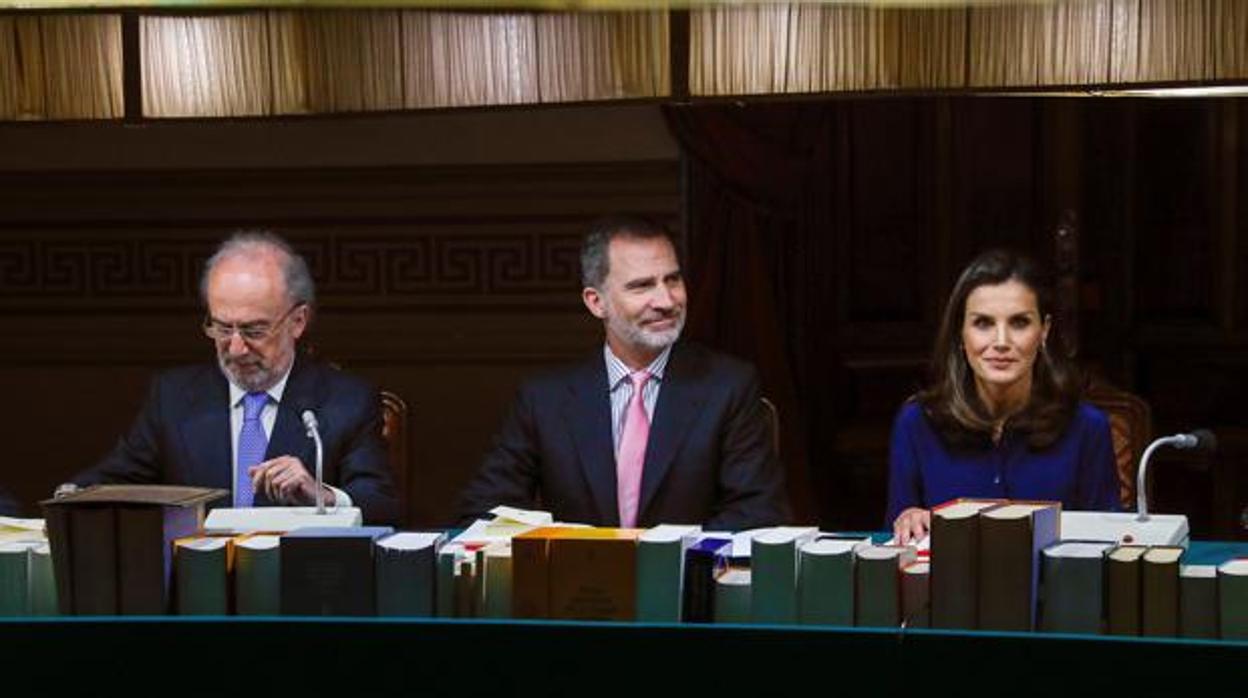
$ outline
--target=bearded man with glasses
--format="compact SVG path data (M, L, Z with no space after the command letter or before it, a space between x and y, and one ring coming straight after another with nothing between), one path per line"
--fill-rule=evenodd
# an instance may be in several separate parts
M224 242L206 263L201 282L201 296L206 308L202 331L215 345L217 362L165 371L153 381L146 403L129 431L100 463L73 478L68 488L99 483L157 483L217 487L232 492L232 507L315 504L314 449L300 418L305 409L315 412L324 444L325 504L332 506L359 506L367 524L396 523L399 505L385 458L378 392L364 382L298 352L297 343L309 326L315 299L313 282L303 259L282 239L267 232L244 232Z

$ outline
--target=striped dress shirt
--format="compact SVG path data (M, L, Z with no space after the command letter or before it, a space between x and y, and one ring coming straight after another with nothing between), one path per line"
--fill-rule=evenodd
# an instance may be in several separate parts
M611 405L611 420L614 449L617 456L626 418L627 407L633 396L633 385L629 378L631 371L604 343L604 352ZM645 384L642 397L648 420L652 421L655 407L672 347L668 346L646 367L651 377Z

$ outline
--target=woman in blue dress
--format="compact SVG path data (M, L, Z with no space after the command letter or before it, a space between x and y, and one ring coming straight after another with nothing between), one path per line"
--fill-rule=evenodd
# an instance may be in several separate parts
M961 496L1060 501L1064 509L1117 510L1118 502L1116 472L1108 417L1080 399L1081 384L1076 372L1058 352L1047 348L1053 313L1053 291L1030 258L996 249L978 256L961 274L946 305L933 354L930 385L902 406L892 430L887 520L900 543L920 539L928 533L931 507Z

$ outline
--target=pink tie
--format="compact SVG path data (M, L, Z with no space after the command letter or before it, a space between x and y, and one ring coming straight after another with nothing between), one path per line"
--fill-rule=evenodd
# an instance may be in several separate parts
M635 527L640 496L641 482L649 431L649 422L645 409L643 394L644 386L651 376L647 371L641 370L630 374L633 390L626 412L624 428L617 457L617 485L620 525L625 528Z

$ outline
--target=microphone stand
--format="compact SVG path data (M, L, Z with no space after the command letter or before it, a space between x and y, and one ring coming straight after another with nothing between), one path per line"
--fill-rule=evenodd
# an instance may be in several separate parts
M1149 521L1147 506L1146 485L1147 479L1146 475L1149 462L1154 451L1161 446L1179 441L1182 437L1174 436L1156 439L1146 448L1141 460L1137 473L1137 521Z
M1154 451L1165 444L1181 449L1185 449L1201 447L1213 449L1213 436L1205 430L1199 430L1192 434L1183 433L1160 438L1152 442L1146 449L1142 457L1137 473L1137 521L1146 522L1150 519L1147 508L1146 483L1147 466Z
M323 445L314 415L309 409L303 413L303 418L307 431L307 435L315 442L316 456L315 470L316 478L316 514L321 515L326 513L324 502L323 469Z

